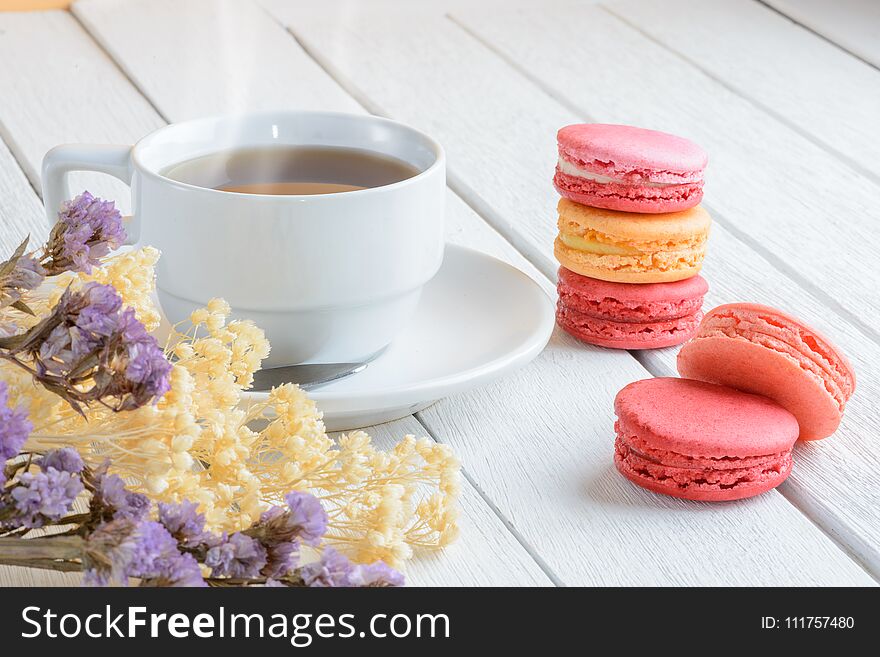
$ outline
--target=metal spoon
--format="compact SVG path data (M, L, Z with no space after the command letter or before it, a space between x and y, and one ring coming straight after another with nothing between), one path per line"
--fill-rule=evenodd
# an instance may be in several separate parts
M254 375L254 381L251 391L268 391L273 387L288 383L295 383L305 390L310 390L362 371L367 367L368 362L356 363L308 364L285 366L258 370Z

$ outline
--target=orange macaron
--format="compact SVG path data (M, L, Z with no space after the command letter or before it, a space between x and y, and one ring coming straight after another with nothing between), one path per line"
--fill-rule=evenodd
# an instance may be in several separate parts
M555 242L554 253L560 264L567 269L581 275L606 281L625 283L661 283L683 280L697 275L702 267L711 221L709 214L700 205L683 211L657 214L642 214L603 209L582 205L564 198L557 205L559 234Z

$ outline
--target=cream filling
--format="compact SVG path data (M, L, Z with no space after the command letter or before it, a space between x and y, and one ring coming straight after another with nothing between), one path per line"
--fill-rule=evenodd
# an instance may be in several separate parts
M626 180L605 176L588 171L561 157L558 160L558 167L561 172L565 174L586 179L602 184L614 183L628 185L634 184ZM639 182L638 185L646 187L663 188L677 185L675 183L663 183Z
M605 243L587 239L583 237L563 233L559 233L559 238L562 243L573 249L599 255L637 255L642 253L635 248Z

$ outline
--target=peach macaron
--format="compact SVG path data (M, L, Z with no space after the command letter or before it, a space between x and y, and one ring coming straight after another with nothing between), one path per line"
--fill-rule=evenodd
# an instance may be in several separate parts
M661 214L641 214L615 211L581 205L563 197L558 204L558 236L555 241L554 254L563 267L581 275L607 281L625 283L659 283L683 280L698 275L704 259L711 221L709 214L700 205L684 211Z
M855 390L856 380L854 370L840 350L821 334L801 321L775 308L751 303L736 303L719 306L706 313L694 338L683 346L678 356L677 365L681 376L733 387L739 390L766 396L790 411L797 419L800 428L799 437L803 440L817 440L831 435L839 426L845 406Z

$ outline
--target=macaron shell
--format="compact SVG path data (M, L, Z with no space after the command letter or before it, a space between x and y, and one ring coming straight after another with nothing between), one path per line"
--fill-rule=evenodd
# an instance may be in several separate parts
M839 426L845 405L855 388L855 375L845 357L823 336L791 316L772 308L755 304L726 304L707 313L695 338L684 346L678 356L678 371L682 376L722 384L771 398L795 415L800 426L800 440L817 440L831 435Z
M678 282L635 285L605 281L580 275L560 266L557 287L560 302L567 307L587 315L619 322L650 322L674 319L693 315L701 310L703 299L708 290L708 283L699 275Z
M631 482L652 492L689 500L710 502L731 501L752 497L776 488L789 476L792 466L791 454L781 457L778 462L769 467L745 468L732 471L717 472L710 469L699 471L692 469L667 467L642 458L618 438L615 443L614 463L618 471Z
M610 183L600 183L584 178L568 175L557 170L553 180L554 186L560 195L574 202L594 207L634 213L665 213L685 210L697 206L703 198L702 185L696 183L659 188L642 185L625 185Z
M698 458L722 459L718 467L725 467L729 460L764 456L790 451L798 437L798 424L793 414L771 399L728 387L691 379L668 377L658 377L636 381L625 386L615 397L614 409L626 434L638 435L640 450L661 450Z
M616 322L611 320L598 318L558 305L556 318L560 327L572 336L590 344L603 347L629 350L656 349L678 345L690 339L697 331L702 314L698 313L694 315L665 321L636 323L632 322Z
M683 211L658 214L647 214L624 212L582 205L563 198L557 202L557 212L559 216L558 227L560 231L580 235L588 233L598 238L639 247L651 247L651 251L661 248L671 241L678 243L704 243L710 233L711 217L705 209L699 206Z
M726 337L699 337L686 344L679 353L677 361L678 372L681 376L724 385L771 398L794 414L801 428L799 437L803 440L814 440L827 437L837 430L842 417L839 407L828 393L821 381L806 376L801 366L788 356L743 339Z
M705 254L705 247L636 256L598 255L574 249L564 244L557 238L554 244L554 254L558 262L564 267L581 275L611 282L643 284L641 283L661 283L678 281L690 278L699 274Z
M624 178L630 174L639 174L641 179L667 183L683 183L700 181L708 160L706 152L696 144L685 138L659 131L625 125L592 123L594 124L576 124L563 127L556 133L560 155L583 167L614 178Z

